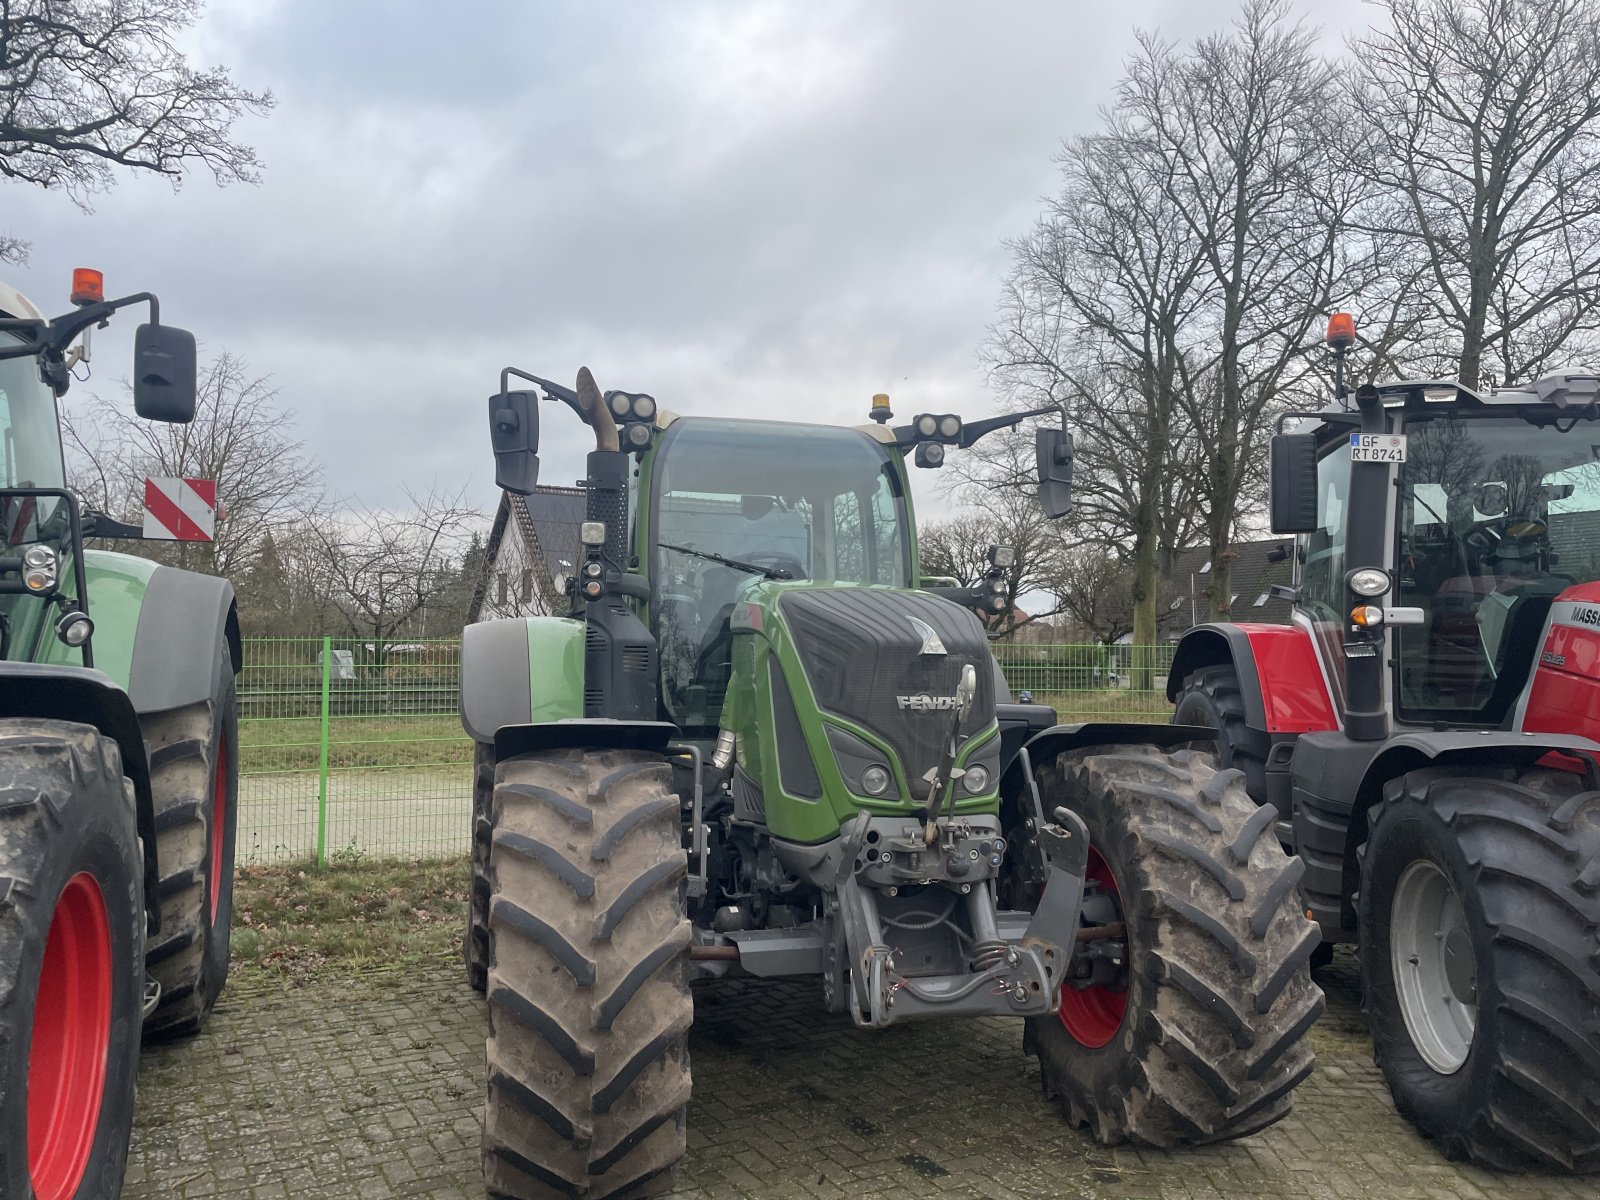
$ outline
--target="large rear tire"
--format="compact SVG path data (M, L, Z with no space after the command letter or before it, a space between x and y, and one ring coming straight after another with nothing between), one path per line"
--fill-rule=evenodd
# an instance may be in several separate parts
M145 967L161 986L160 1004L145 1025L145 1036L174 1037L198 1033L225 986L229 970L238 796L238 732L235 684L227 646L218 648L218 674L211 701L148 715L143 719L155 812L162 921L158 941L149 948Z
M486 990L489 955L488 915L490 899L488 864L492 831L491 806L495 770L492 745L475 742L469 900L463 954L469 986L480 994Z
M0 1031L0 1196L55 1200L111 1200L120 1195L132 1122L141 1017L145 918L133 785L123 774L117 746L89 726L55 721L0 721Z
M1188 674L1176 702L1171 722L1215 729L1217 733L1215 744L1217 759L1222 768L1243 771L1250 798L1259 804L1267 801L1266 760L1257 750L1247 722L1240 684L1236 669L1230 665L1213 665Z
M670 766L658 755L626 750L544 752L513 757L496 765L490 857L487 1077L483 1165L490 1194L520 1200L649 1196L670 1186L672 1169L685 1152L685 1112L691 1089L686 1035L694 1016L685 967L691 933L685 907L686 855L682 847L679 800L670 790Z
M1392 783L1369 815L1369 838L1360 853L1359 950L1366 1008L1377 1058L1399 1110L1449 1155L1508 1170L1529 1166L1574 1173L1600 1171L1600 868L1600 792L1584 791L1579 777L1557 771L1443 767L1416 771Z
M1308 962L1320 933L1300 910L1296 888L1302 865L1285 855L1271 831L1272 810L1251 802L1239 771L1217 771L1210 755L1129 745L1068 752L1039 769L1046 812L1063 805L1084 818L1092 846L1085 923L1127 925L1126 940L1082 941L1073 966L1084 963L1087 947L1122 947L1120 963L1103 948L1095 987L1064 987L1060 1013L1029 1020L1025 1044L1039 1057L1046 1096L1059 1100L1070 1119L1107 1145L1130 1140L1160 1147L1217 1142L1255 1133L1289 1113L1293 1090L1313 1069L1313 1051L1305 1035L1325 1006L1323 995L1310 978Z

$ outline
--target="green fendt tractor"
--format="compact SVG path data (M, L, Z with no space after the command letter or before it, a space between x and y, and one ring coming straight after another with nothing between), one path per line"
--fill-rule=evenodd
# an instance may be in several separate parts
M1299 861L1286 857L1237 773L1184 746L1205 731L1143 725L1058 725L1050 707L1012 701L976 611L998 609L1010 552L995 548L991 576L974 589L920 585L905 458L927 467L1032 413L972 421L931 413L894 428L884 397L861 429L673 416L644 394L600 393L586 370L573 390L508 368L489 406L499 486L526 495L537 481L538 392L507 390L513 373L575 410L592 430L580 564L564 586L570 615L490 620L466 628L462 654L462 720L478 746L473 899L466 942L469 976L487 992L490 1023L484 1163L490 1192L511 1197L642 1195L664 1186L684 1150L693 980L718 977L814 977L822 1006L869 1028L934 1017L1013 1016L1027 1020L1025 1044L1040 1060L1045 1091L1098 1140L1170 1145L1235 1138L1278 1121L1313 1062L1304 1035L1323 1007L1307 966L1319 934L1298 908ZM1071 438L1053 426L1036 434L1040 501L1052 517L1069 508Z
M105 302L97 272L75 274L72 313L51 321L14 289L0 284L0 659L0 1197L97 1200L119 1196L128 1149L140 1037L198 1030L225 983L228 966L236 792L234 678L240 660L232 590L226 582L83 546L87 536L137 536L137 531L83 510L66 486L57 404L77 366L87 360L89 333L123 307L148 303L152 319L136 332L135 409L150 420L189 421L195 410L195 342L190 333L159 323L156 298L146 293Z

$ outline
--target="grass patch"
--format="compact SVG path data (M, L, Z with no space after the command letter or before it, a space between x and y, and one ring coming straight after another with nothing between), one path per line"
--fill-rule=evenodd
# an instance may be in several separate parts
M386 860L355 863L321 871L308 864L240 867L236 876L232 941L233 972L242 981L304 983L320 977L433 964L457 956L464 929L470 872L464 858L421 861Z
M329 766L336 769L471 764L473 746L455 715L331 717L329 733ZM240 768L243 773L315 772L319 769L321 718L244 719L240 723Z
M1062 723L1102 720L1132 721L1162 723L1169 721L1174 708L1162 691L1142 691L1120 688L1056 692L1034 691L1034 702L1055 708Z

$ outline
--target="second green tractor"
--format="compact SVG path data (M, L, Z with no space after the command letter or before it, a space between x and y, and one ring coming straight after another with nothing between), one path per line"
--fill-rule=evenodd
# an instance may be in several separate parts
M1300 861L1286 856L1240 775L1188 746L1207 732L1176 726L1058 723L1053 708L1012 699L978 615L1003 609L1009 552L995 547L990 576L970 589L925 579L918 563L907 463L928 467L1039 412L971 421L932 412L895 426L884 397L861 428L674 416L644 393L602 392L583 370L574 389L508 368L488 406L500 487L526 495L537 485L540 399L571 409L591 431L581 555L555 615L493 619L466 628L462 653L462 720L477 744L473 899L465 946L470 979L487 993L490 1020L484 1162L490 1193L517 1198L638 1196L664 1189L684 1151L693 981L743 976L813 978L819 1005L872 1029L911 1020L1005 1015L1022 1021L1048 1096L1097 1140L1169 1147L1238 1138L1283 1118L1314 1060L1305 1035L1324 1005L1307 967L1320 935L1299 907ZM1036 433L1038 499L1052 518L1069 509L1072 438L1051 424ZM951 1071L972 1070L972 1057L952 1051Z

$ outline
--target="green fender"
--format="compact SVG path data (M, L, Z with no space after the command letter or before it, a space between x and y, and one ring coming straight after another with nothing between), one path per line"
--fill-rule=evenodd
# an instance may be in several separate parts
M227 580L166 567L148 560L114 552L90 550L83 555L89 593L86 608L96 627L91 644L95 668L127 692L139 713L156 712L209 700L215 687L218 648L225 645L235 674L242 667L242 648L233 589ZM42 662L52 665L83 666L82 653L49 636L44 643Z

